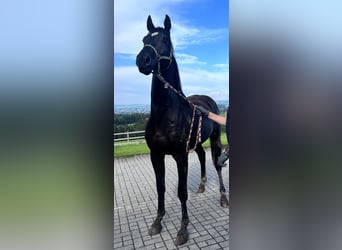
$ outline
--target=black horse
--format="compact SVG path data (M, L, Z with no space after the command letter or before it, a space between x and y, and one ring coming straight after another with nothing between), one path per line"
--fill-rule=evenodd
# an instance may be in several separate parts
M219 177L221 197L221 206L228 207L228 201L225 194L225 188L223 184L221 172L221 167L217 162L218 158L221 153L220 126L209 119L196 112L196 105L200 105L213 112L218 113L218 108L214 100L207 96L201 95L194 95L187 97L182 93L180 78L177 63L173 54L173 48L170 37L171 21L167 14L164 21L164 28L159 27L155 27L150 16L148 16L147 23L147 28L149 32L143 39L144 47L137 56L136 63L141 73L148 75L153 72L151 95L151 113L145 131L145 138L150 150L150 155L156 178L156 182L158 197L158 209L157 216L149 231L150 236L160 233L162 228L161 221L165 213L164 199L165 187L165 155L172 155L177 164L178 174L178 196L181 202L182 214L181 227L174 244L179 245L184 244L188 239L188 235L187 226L189 222L186 203L188 196L187 190L188 158L189 148L194 149L198 156L201 167L201 180L198 192L203 192L205 188L206 177L205 160L205 152L201 144L210 137L212 155L213 161Z

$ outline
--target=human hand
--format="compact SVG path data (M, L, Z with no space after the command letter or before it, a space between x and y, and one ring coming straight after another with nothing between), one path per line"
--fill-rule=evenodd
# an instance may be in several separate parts
M205 108L199 105L200 106L195 105L197 106L195 107L198 114L208 116L209 112L210 111Z

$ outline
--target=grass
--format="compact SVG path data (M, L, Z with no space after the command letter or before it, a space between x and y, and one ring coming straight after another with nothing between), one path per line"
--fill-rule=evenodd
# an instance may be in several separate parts
M147 154L150 152L148 147L144 140L139 140L132 142L135 144L130 144L119 142L121 143L114 143L114 158L123 157L127 157L136 155ZM227 144L226 134L225 133L221 133L221 141L223 146L226 146ZM204 149L210 147L210 140L207 140L203 145Z
M137 141L137 144L128 144L118 143L114 143L114 157L127 157L136 155L147 154L149 153L149 149L147 145L144 141Z

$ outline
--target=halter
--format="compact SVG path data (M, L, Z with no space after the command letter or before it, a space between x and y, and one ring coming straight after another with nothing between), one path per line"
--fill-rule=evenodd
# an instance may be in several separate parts
M169 60L169 63L165 70L167 70L170 66L172 62L173 52L173 48L171 45L170 56L161 56L158 52L153 45L149 44L145 44L144 47L148 47L152 48L156 55L156 59L158 63L158 70L157 75L160 75L161 73L160 61L163 59L168 60ZM152 35L153 36L154 32Z
M160 81L164 83L164 88L169 88L172 90L188 102L193 109L193 112L191 122L190 130L186 145L186 152L192 152L196 149L197 145L201 140L202 115L200 115L199 120L197 131L196 139L194 147L191 149L189 149L189 146L192 133L196 110L196 105L189 100L179 91L172 86L172 85L167 82L161 74L160 62L162 59L169 60L169 64L165 70L167 70L170 66L172 62L173 51L173 47L171 46L170 56L160 56L157 50L150 44L145 44L144 47L148 47L152 48L156 55L156 59L158 63L158 72L152 72L157 76ZM158 34L152 33L151 36L157 35Z

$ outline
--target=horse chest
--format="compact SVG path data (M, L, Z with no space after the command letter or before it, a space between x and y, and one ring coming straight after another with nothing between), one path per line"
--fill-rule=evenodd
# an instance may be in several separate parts
M165 121L158 124L153 121L149 122L146 128L146 139L148 144L150 148L162 149L166 151L171 148L175 148L185 143L184 137L184 132L182 128L178 126L178 124L174 122L169 120L165 120Z

